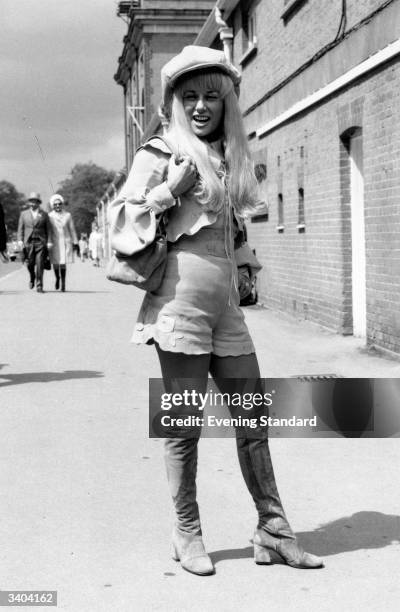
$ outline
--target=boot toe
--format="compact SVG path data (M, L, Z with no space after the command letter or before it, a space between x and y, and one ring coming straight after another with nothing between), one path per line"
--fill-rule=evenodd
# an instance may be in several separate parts
M173 558L180 561L181 565L186 571L199 575L210 575L214 573L214 567L209 556L205 550L201 535L182 532L176 529L173 534Z
M324 566L323 561L321 558L316 555L306 552L304 552L302 557L301 560L299 567L306 569L322 568Z
M206 553L204 555L183 560L181 560L181 564L184 569L194 574L199 575L209 575L214 574L215 570L210 558Z

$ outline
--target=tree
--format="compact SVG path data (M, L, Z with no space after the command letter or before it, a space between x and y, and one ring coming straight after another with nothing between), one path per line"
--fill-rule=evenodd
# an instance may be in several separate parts
M0 183L0 202L2 205L4 212L5 221L7 228L8 238L10 239L13 232L16 232L18 227L18 221L20 213L25 204L26 199L23 193L18 192L14 185L6 180L2 180Z
M91 224L95 217L96 213L96 206L115 176L115 172L107 170L91 162L83 164L76 164L72 169L69 176L60 184L58 191L64 198L69 205L69 209L73 217L78 236L82 233L89 233L91 228Z

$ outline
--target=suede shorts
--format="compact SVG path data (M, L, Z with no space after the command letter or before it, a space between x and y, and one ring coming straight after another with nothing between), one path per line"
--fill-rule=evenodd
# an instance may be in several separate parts
M162 350L190 354L207 354L212 353L218 356L236 356L253 353L255 349L240 307L237 283L233 282L232 274L237 274L236 267L232 267L232 262L226 255L221 241L204 241L201 235L192 240L180 241L169 248L165 276L159 289L155 292L146 294L139 313L131 342L151 344L156 341Z

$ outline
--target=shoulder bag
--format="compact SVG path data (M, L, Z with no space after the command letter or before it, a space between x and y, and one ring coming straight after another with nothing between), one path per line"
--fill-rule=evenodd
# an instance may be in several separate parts
M109 280L137 287L146 291L155 291L161 284L165 271L167 256L167 241L165 225L165 211L157 221L154 211L134 205L130 207L127 213L126 206L110 229L110 235L111 245L115 250L107 266L106 275ZM169 144L159 135L152 138L159 138L170 148ZM143 225L143 215L147 216ZM142 220L138 222L140 216Z
M238 270L238 280L240 300L240 306L254 305L257 301L256 278L257 273L261 270L262 266L256 257L254 251L250 247L246 241L234 251L235 259Z

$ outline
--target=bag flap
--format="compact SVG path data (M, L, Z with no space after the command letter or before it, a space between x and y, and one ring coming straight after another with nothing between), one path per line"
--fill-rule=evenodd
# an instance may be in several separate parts
M110 243L112 248L123 255L131 255L137 252L141 251L154 241L156 234L157 223L155 213L145 205L128 205L120 204L118 212L114 218L110 230Z

